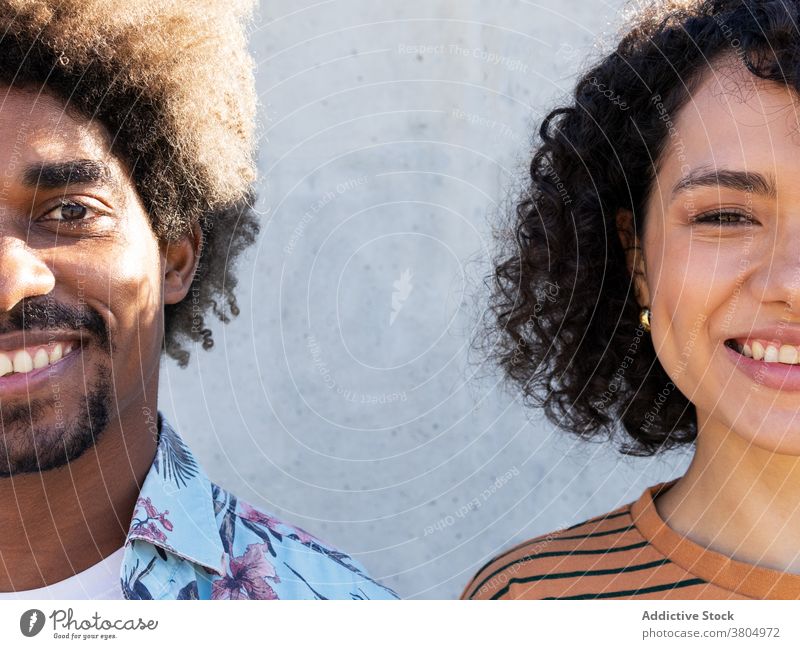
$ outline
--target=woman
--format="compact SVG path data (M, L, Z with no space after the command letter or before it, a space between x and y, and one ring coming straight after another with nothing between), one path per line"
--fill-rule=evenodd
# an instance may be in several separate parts
M636 501L575 526L527 541L496 557L478 572L461 597L473 599L516 599L655 598L659 599L800 598L800 364L800 2L787 0L720 0L701 2L657 2L636 16L617 48L580 78L571 105L553 110L544 120L531 166L531 187L514 214L512 245L497 264L492 314L499 333L498 361L529 403L543 407L550 421L587 439L618 431L626 454L650 455L683 445L695 444L691 466L681 478L649 487ZM539 300L540 287L548 281L564 288L555 300Z

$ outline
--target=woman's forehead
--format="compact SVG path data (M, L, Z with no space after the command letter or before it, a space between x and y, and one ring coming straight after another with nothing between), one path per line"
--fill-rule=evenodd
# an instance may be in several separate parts
M675 182L699 168L711 168L753 170L787 166L793 169L800 163L800 97L795 90L781 83L757 78L739 64L714 67L704 74L690 97L671 118L670 131L659 167L660 191L669 191Z

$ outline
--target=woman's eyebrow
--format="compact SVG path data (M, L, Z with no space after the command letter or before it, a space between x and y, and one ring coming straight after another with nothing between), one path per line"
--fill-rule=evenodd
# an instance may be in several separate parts
M68 161L36 163L25 167L22 177L23 183L31 187L46 189L56 189L72 185L116 185L113 175L108 165L100 160L82 159Z
M703 166L692 170L674 185L671 194L673 200L677 194L700 186L723 187L743 192L759 194L773 199L777 196L776 185L772 176L750 171L726 169L718 169L707 166Z

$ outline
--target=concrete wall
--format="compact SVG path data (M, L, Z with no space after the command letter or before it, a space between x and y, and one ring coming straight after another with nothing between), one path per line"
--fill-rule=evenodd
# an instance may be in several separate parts
M530 136L537 119L567 92L585 58L599 51L619 24L619 0L473 1L271 0L263 5L252 37L262 108L260 171L264 231L239 268L241 316L226 327L218 325L214 351L197 350L187 371L164 363L160 405L190 443L210 476L228 489L354 554L375 576L407 598L455 598L480 565L510 545L603 512L636 498L646 486L679 474L686 467L685 455L653 460L625 459L598 445L580 444L543 422L539 412L526 412L500 385L499 377L468 350L486 298L481 284L492 248L491 227L528 156Z

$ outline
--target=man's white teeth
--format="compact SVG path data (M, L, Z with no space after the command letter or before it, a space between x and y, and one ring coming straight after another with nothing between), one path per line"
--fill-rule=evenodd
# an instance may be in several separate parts
M55 363L72 351L75 343L70 342L66 343L55 343L48 352L47 346L27 349L21 349L10 352L0 352L0 377L4 376L13 372L18 373L27 373L35 369L39 369Z
M29 353L25 350L18 350L13 357L13 362L14 372L21 373L25 373L30 372L33 368L33 361Z
M753 359L771 363L778 362L786 364L800 364L800 351L797 346L791 345L782 345L778 347L770 344L765 346L759 341L753 341L752 346L744 344L742 350L742 354Z
M36 352L33 358L33 368L36 369L49 365L49 356L46 350L39 348Z

